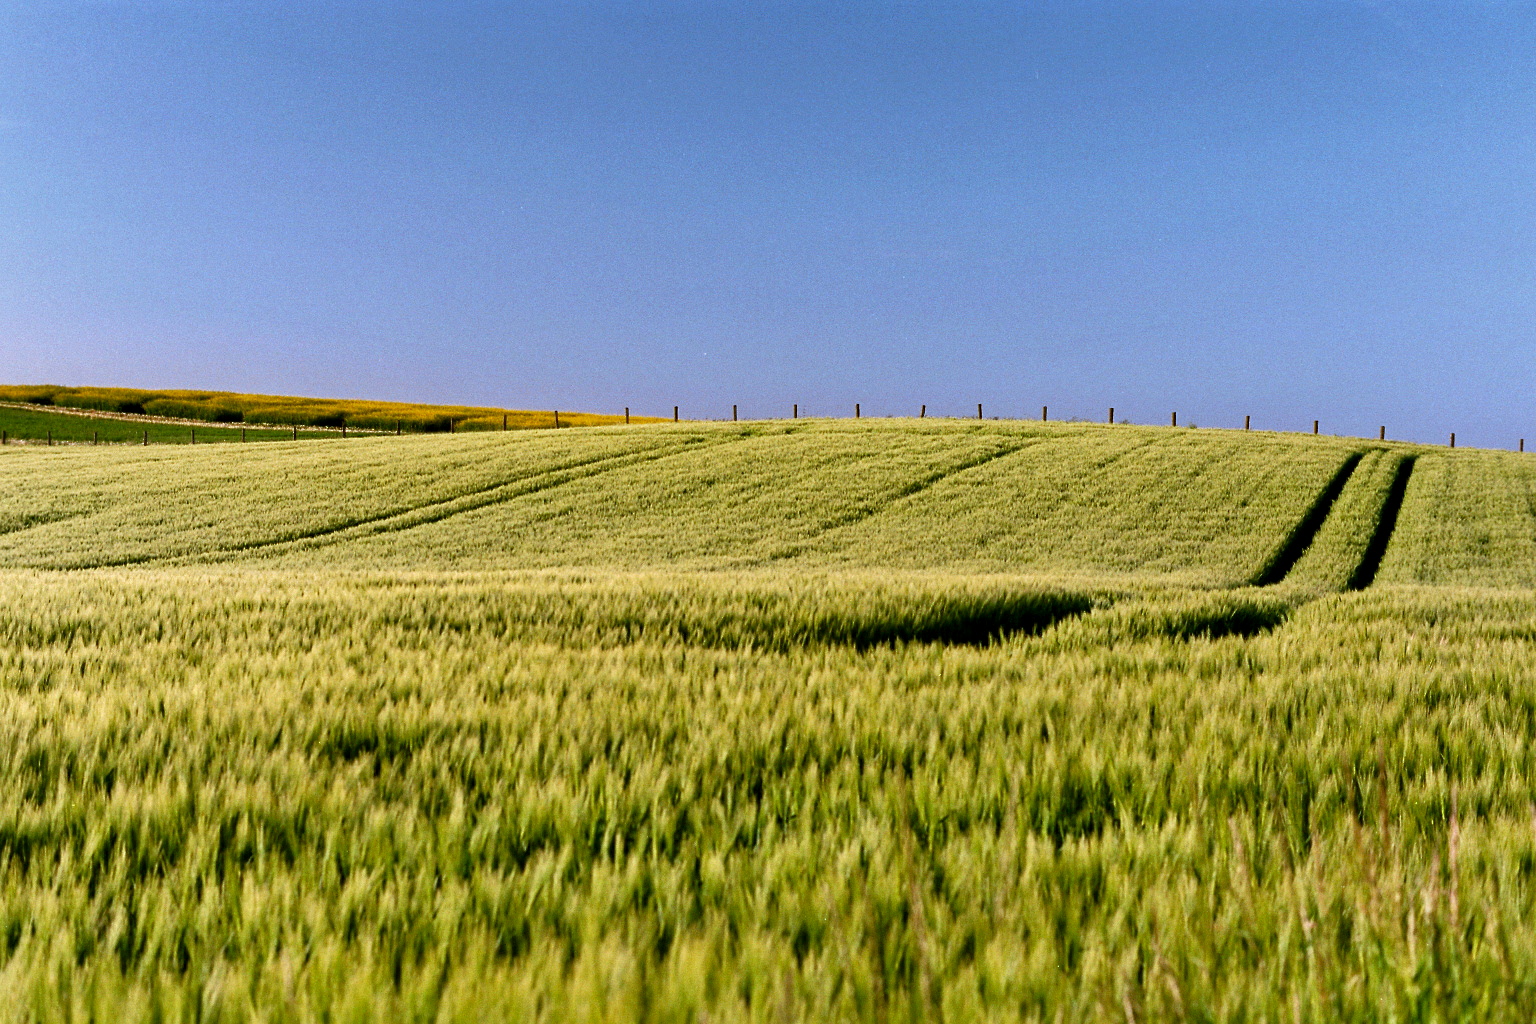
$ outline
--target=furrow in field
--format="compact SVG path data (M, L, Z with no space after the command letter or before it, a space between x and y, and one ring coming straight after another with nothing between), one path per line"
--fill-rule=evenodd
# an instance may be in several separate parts
M959 464L934 471L901 487L888 496L847 512L822 524L808 536L769 555L763 561L769 563L795 557L805 551L822 538L838 530L858 524L889 511L900 503L916 496L942 482L1016 454L1025 449L1044 443L1048 439L1038 438L1005 449L983 453Z
M24 517L14 525L0 521L0 536L12 537L30 530L71 521L91 514L90 510L54 514L37 514Z
M1021 431L890 430L874 427L855 431L812 430L754 436L734 444L657 463L639 464L593 482L528 495L404 534L363 537L317 557L299 555L282 563L289 566L333 564L450 569L579 567L726 569L761 564L767 555L824 528L825 524L878 504L931 475L1019 445Z
M1238 439L1214 432L1128 430L1089 430L1056 444L1031 446L941 480L874 517L831 532L797 556L798 563L848 567L877 565L901 569L949 569L979 572L1039 572L1155 578L1171 582L1228 587L1247 581L1337 471L1346 451L1335 445L1298 445L1285 439Z
M813 543L803 545L794 557L837 565L883 565L907 568L929 567L976 557L992 540L1016 527L1021 515L1041 515L1069 500L1073 481L1095 474L1158 439L1107 431L1078 437L1061 444L1014 446L1008 459L989 459L969 466L965 473L949 473L881 509L879 518L865 517L824 532Z
M1398 460L1389 490L1382 504L1376 525L1361 561L1347 583L1346 590L1361 590L1371 585L1375 580L1388 546L1394 534L1411 475L1416 461L1414 456L1409 455Z
M168 565L199 564L222 561L250 554L278 554L293 550L306 550L378 534L409 530L528 495L638 464L655 461L706 445L725 443L691 440L659 449L573 461L557 468L515 478L447 499L351 523L329 527L300 535L230 546L196 554L172 557L150 557L131 562L106 563L102 568L145 563Z
M1420 452L1405 488L1399 518L1376 577L1380 582L1515 588L1524 589L1536 586L1536 516L1533 512L1532 489L1536 486L1536 462L1528 455L1489 451L1429 451Z
M56 519L16 535L0 535L0 565L68 569L144 564L320 535L412 513L425 507L493 493L514 481L540 477L551 472L676 445L681 437L626 435L585 435L575 445L556 437L407 439L402 443L361 440L335 444L265 445L239 450L205 448L136 452L76 452L47 459L9 460L0 475L0 519ZM72 510L85 512L64 521L58 513Z
M1357 452L1349 456L1267 561L1250 582L1256 586L1268 586L1278 583L1285 578L1306 553L1340 495L1364 456Z
M1287 587L1334 592L1365 587L1374 578L1392 531L1413 458L1388 449L1375 448L1365 451L1343 490L1335 499L1325 519L1299 559L1285 576L1283 582Z
M1336 474L1340 455L1336 451L1266 439L1249 440L1199 432L1169 434L1164 442L1131 452L1111 466L1068 483L1072 498L1043 517L1000 538L991 550L1042 562L1044 567L1155 576L1197 585L1229 587L1245 582L1253 567L1297 519L1307 498Z

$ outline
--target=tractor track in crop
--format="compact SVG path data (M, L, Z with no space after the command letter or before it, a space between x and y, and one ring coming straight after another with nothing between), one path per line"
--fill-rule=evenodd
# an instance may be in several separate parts
M279 554L294 550L307 550L382 534L412 529L612 471L736 440L731 438L719 441L692 439L639 453L630 452L568 462L560 466L498 482L424 504L291 535L184 554L161 554L145 555L74 567L80 569L102 569L151 564L172 566L210 564L250 554Z
M1250 582L1250 586L1267 587L1284 582L1314 542L1348 483L1367 454L1387 449L1372 448L1351 454L1339 468L1267 564ZM1388 546L1394 534L1416 459L1414 454L1399 456L1361 558L1341 588L1346 591L1359 591L1371 586L1377 575Z
M24 523L15 526L0 528L0 539L8 539L28 531L87 517L96 513L100 509L91 509L84 511L72 511L56 515L35 517Z
M1416 459L1415 455L1406 455L1399 460L1376 524L1361 560L1346 584L1346 590L1356 591L1371 586L1377 575L1389 543L1394 533Z
M1168 443L1170 438L1155 435L1137 441L1127 446L1104 455L1085 464L1079 475L1085 479L1091 479L1121 460L1152 447ZM1035 507L1035 516L1040 517L1057 514L1063 508L1071 509L1100 503L1104 499L1101 493L1087 495L1079 494L1073 495L1061 494L1051 503L1039 502Z
M804 537L752 563L765 565L795 557L824 537L834 532L866 521L923 492L944 481L1033 447L1050 442L1052 438L1031 438L1022 443L978 455L955 465L931 472L908 483L890 494L819 525Z
M1348 456L1261 570L1249 581L1252 586L1270 586L1280 583L1290 572L1312 544L1333 506L1364 457L1365 452L1355 452Z

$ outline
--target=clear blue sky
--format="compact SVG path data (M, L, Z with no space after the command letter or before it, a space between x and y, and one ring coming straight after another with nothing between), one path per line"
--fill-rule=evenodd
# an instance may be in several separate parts
M0 379L204 388L580 409L754 415L867 412L986 413L1100 418L1109 404L1131 419L1259 426L1365 434L1384 422L1392 436L1503 446L1536 429L1536 5L1508 1L1421 5L1357 2L818 4L224 2L15 0L0 7Z

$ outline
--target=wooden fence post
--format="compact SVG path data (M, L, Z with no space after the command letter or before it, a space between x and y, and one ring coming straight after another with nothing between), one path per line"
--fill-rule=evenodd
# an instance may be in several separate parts
M341 426L342 434L343 439L347 437L347 425L344 420Z
M983 418L982 411L982 404L978 402L977 410L978 408L978 420L981 420Z
M1171 414L1171 427L1177 427L1177 414L1175 410Z
M508 430L508 414L504 413L503 418L502 430L505 432Z
M397 436L401 436L402 432L402 421L398 418L396 424L397 428L396 432Z
M630 424L630 408L625 406L625 413L624 411L625 420L625 424L628 425Z
M679 422L679 407L674 405L674 413L673 422Z
M792 419L798 419L798 403L794 403L792 406Z
M1455 449L1455 434L1453 431L1450 435L1449 447Z
M1519 451L1523 453L1525 441L1522 437L1519 441Z
M1248 432L1251 428L1251 415L1245 415L1245 419L1244 430Z
M1381 425L1379 428L1379 440L1385 440L1385 426Z
M736 422L738 418L737 413L737 406L733 403L732 410L732 421Z
M195 445L195 428L190 428L190 443Z
M93 440L92 442L93 446L99 445L99 431L93 429Z
M1114 421L1114 407L1109 407L1108 414L1108 423L1113 425Z
M554 428L558 430L560 426L558 410L554 410Z
M455 420L450 416L448 421L451 434L456 433Z
M0 445L4 445L8 444L8 430L0 430Z
M243 444L246 440L246 428L242 426L241 431L241 441Z
M53 442L52 440L51 429L47 433L47 445L52 446Z
M147 429L143 433L143 445L147 446L149 442L148 433Z
M1319 433L1319 421L1314 419L1312 432L1315 436Z
M1041 418L1042 422L1047 421L1048 417L1048 406L1042 406L1042 413Z
M292 426L292 439L296 441L297 439L297 428L296 424Z
M860 418L860 407L859 403L855 403L855 417L856 419Z
M920 409L920 418L925 418L926 414L926 406L927 405L923 404Z

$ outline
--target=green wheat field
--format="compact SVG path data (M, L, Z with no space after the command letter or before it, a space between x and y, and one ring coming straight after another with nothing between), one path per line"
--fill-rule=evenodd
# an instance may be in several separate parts
M803 420L365 437L240 445L7 446L0 460L0 1022L109 1021L756 1021L1531 1021L1536 1009L1536 460L1523 455L1275 433L1017 422Z

